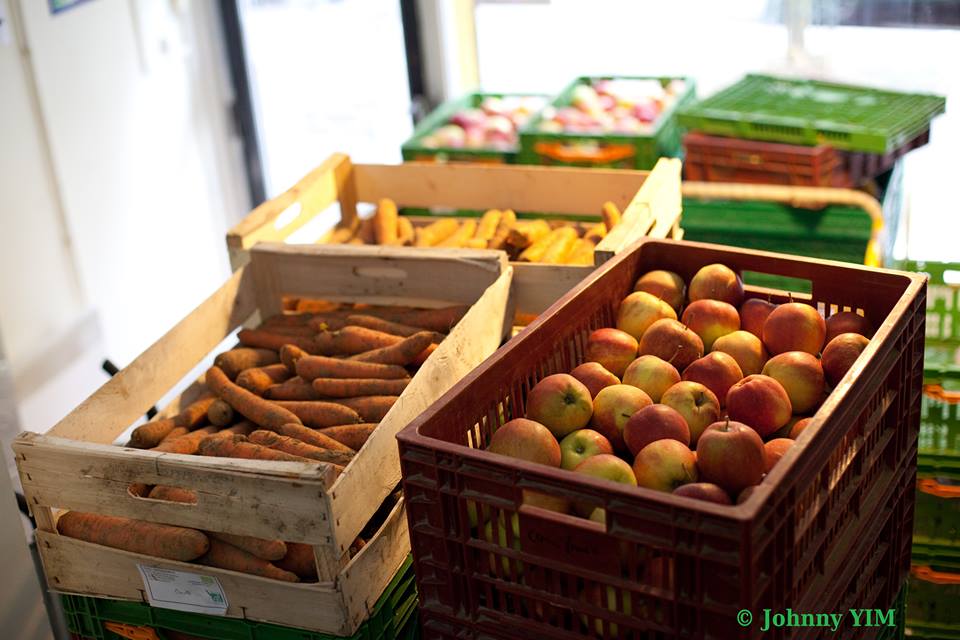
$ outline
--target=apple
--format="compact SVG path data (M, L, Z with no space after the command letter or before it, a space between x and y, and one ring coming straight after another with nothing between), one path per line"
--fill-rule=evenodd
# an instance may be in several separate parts
M585 352L586 360L597 362L616 376L622 377L625 369L637 357L638 341L633 336L621 330L610 328L602 328L592 332L588 337Z
M611 454L599 454L587 458L573 469L574 472L619 483L636 486L637 482L634 472L630 465L620 458Z
M762 437L767 437L788 422L792 415L792 406L787 392L777 380L761 374L748 376L731 387L727 395L726 407L730 419L750 426Z
M627 448L634 457L650 443L663 439L673 439L688 447L690 443L690 430L683 416L673 408L662 404L652 404L636 412L629 418L624 427L623 436Z
M586 426L590 420L593 410L593 405L589 391L581 382L568 374L561 373L548 376L535 385L528 395L526 401L526 417L545 425L556 438L561 438L571 432Z
M737 494L747 487L758 484L761 480L764 472L764 447L762 439L755 430L745 424L727 419L710 425L701 436L697 448L697 464L702 480L716 484L731 494Z
M488 451L518 459L554 467L561 467L561 448L549 429L539 422L522 418L518 418L507 422L494 432L488 447Z
M573 369L569 374L586 386L592 398L596 396L602 388L620 383L620 379L603 367L600 363L594 362L586 362Z
M732 504L729 494L718 485L706 482L695 482L688 484L682 485L676 488L672 493L675 495L721 504L728 505Z
M713 344L712 351L726 353L735 359L744 376L760 373L768 358L768 354L760 338L750 332L743 330L738 330L718 338Z
M572 470L588 457L600 454L613 454L613 448L609 440L597 431L590 429L580 429L570 433L560 441L561 459L560 468Z
M794 440L787 438L777 438L764 443L764 467L765 473L769 473L777 462L781 459L788 449L794 444Z
M652 404L650 397L644 391L629 385L619 384L603 388L593 401L593 414L590 423L591 427L607 438L615 450L624 450L623 429L628 419L636 412L643 408Z
M678 313L684 302L685 284L683 280L678 274L663 270L655 270L646 273L637 280L634 287L634 291L643 291L651 294L665 301Z
M691 302L684 311L680 321L699 335L702 340L706 353L711 350L716 339L739 330L740 326L740 319L736 308L725 302L709 299L702 299Z
M738 307L743 300L744 293L742 280L739 275L725 265L719 264L711 264L701 268L691 280L688 289L688 297L691 302L698 300L709 299L722 301Z
M639 341L646 330L655 322L662 319L677 319L677 315L673 308L666 302L647 292L639 291L630 294L622 300L617 313L616 328L629 334Z
M781 305L771 312L763 326L763 341L769 352L774 355L789 351L805 351L813 355L818 355L824 343L826 328L824 319L814 307L801 303L792 302Z
M698 481L697 457L687 446L673 439L662 439L650 443L637 454L633 464L633 470L638 486L671 493L678 486Z
M741 305L739 313L740 315L741 329L748 331L757 337L762 338L762 330L767 318L770 313L779 306L768 301L757 298L752 298L747 300Z
M654 403L660 402L662 394L669 388L681 380L681 376L674 366L658 357L653 355L643 355L633 361L626 369L623 375L623 383L636 387L646 392Z
M736 500L736 505L742 504L747 501L750 497L755 492L757 485L753 485L748 487L739 493Z
M691 363L685 370L683 374L683 380L697 382L709 388L720 401L721 407L724 406L728 390L744 377L735 359L731 356L723 352L715 351Z
M781 384L789 396L793 412L797 414L805 414L816 408L822 400L824 391L824 373L818 358L804 351L788 351L772 357L763 368L762 374L773 378Z
M796 440L804 430L808 427L811 422L812 418L802 418L795 423L791 429L788 437L794 440Z
M654 355L671 364L681 373L690 363L702 356L704 352L702 340L697 334L675 319L662 319L655 322L649 327L640 340L638 353L642 355Z
M719 401L715 394L707 387L697 382L683 381L672 386L661 396L661 403L674 409L685 419L689 429L692 447L696 445L700 436L709 425L719 420L722 413Z
M860 334L850 333L844 333L833 338L823 351L822 360L822 367L828 381L834 388L838 384L869 344L869 340Z
M826 328L825 342L828 343L837 336L844 333L856 333L868 338L872 337L873 331L869 322L865 317L853 312L846 311L837 313L827 318L825 322Z

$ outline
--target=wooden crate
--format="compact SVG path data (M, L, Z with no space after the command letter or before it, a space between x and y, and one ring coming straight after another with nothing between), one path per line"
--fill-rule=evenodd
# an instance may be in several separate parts
M251 251L251 260L206 301L44 435L22 433L13 445L25 496L38 523L38 544L49 584L56 591L143 601L143 585L135 565L141 563L215 575L225 587L230 607L226 614L346 636L354 632L410 550L402 505L398 505L368 545L351 559L348 548L401 478L395 434L495 350L510 328L512 271L503 252L448 250L425 252L389 247L259 245ZM153 404L202 362L209 362L236 328L278 312L283 294L371 303L407 303L429 306L469 303L473 306L428 359L350 465L336 479L327 465L198 457L126 448L112 444ZM314 545L320 584L291 584L220 569L152 558L76 540L57 534L55 520L58 509L72 509ZM130 483L159 484L191 488L199 494L196 506L135 497L128 490ZM186 403L196 384L179 397ZM179 398L166 411L177 412Z
M601 204L611 200L623 213L623 220L596 248L594 264L601 264L642 236L680 239L680 160L661 159L652 171L638 171L526 166L502 166L461 163L444 164L415 162L398 165L353 164L347 155L334 154L285 193L260 205L226 234L229 254L234 269L246 263L248 250L259 241L289 242L293 233L312 221L334 203L339 203L342 224L351 224L357 219L357 203L375 203L382 198L392 198L399 207L478 210L510 208L522 212L548 212L557 219L590 216L599 221ZM539 314L593 270L591 266L556 265L514 262L514 287L518 313L528 316ZM318 241L327 241L329 233Z

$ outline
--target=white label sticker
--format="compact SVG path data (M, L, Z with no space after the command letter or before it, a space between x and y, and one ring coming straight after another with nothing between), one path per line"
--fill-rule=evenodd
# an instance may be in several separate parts
M143 579L146 593L151 606L189 612L225 616L228 606L227 597L217 578L211 576L144 565L137 565Z

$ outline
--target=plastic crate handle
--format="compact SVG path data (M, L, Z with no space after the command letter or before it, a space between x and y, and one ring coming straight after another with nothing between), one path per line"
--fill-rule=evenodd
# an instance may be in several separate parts
M928 384L924 386L923 391L927 396L945 403L956 404L960 403L960 392L956 391L950 391L946 390L939 384Z
M926 565L911 566L911 574L917 578L934 584L945 585L960 585L960 574L938 571Z
M628 159L635 155L635 148L631 145L607 145L590 150L577 149L559 142L539 142L534 145L534 152L558 162L585 162L597 164L615 162Z
M960 498L960 485L947 485L941 484L935 480L930 478L922 478L917 480L917 487L919 491L936 497L950 499L956 499Z

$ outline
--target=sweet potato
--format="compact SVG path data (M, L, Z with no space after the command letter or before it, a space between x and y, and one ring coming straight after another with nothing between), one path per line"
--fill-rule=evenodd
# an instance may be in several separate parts
M379 199L376 211L372 218L374 239L375 243L386 245L394 244L398 235L397 223L398 215L396 204L391 200L387 198Z
M321 396L315 391L310 382L305 380L299 376L295 376L282 383L269 387L265 392L263 397L272 400L318 400Z
M516 215L514 211L508 209L503 211L499 220L495 233L488 243L488 248L493 249L503 249L505 245L510 232L516 223Z
M207 419L213 425L220 427L228 425L233 422L234 414L232 407L221 399L217 398L207 409Z
M208 551L198 561L206 565L289 582L299 582L297 575L279 568L268 562L244 550L215 538L211 538Z
M348 398L375 395L400 395L409 383L409 379L386 379L317 378L312 381L312 386L316 395L331 398Z
M283 424L296 423L301 423L308 427L319 428L336 425L357 423L361 422L360 417L356 412L339 403L320 401L277 401L273 403L295 415L299 418ZM279 426L271 429L272 430L279 430Z
M412 326L379 318L374 316L360 314L347 316L347 321L352 325L359 327L363 327L393 335L394 336L407 337L415 333L426 330L422 327ZM445 335L439 332L434 332L433 341L438 343L444 339Z
M496 209L492 209L485 212L481 218L477 226L474 238L483 241L483 247L486 247L487 242L494 237L500 220L502 216L502 211Z
M400 379L409 378L409 373L402 366L362 362L318 356L307 356L296 361L296 370L299 376L306 380L312 380L318 378L359 378Z
M477 221L472 219L464 219L459 227L455 232L435 246L451 248L459 248L464 247L469 239L473 236L477 226Z
M240 371L256 367L261 367L277 363L281 360L275 350L247 348L235 348L220 354L214 359L214 364L219 367L230 380L235 380Z
M312 546L303 543L287 542L287 553L284 558L276 562L275 565L280 568L295 574L302 580L306 582L314 582L318 579L314 552Z
M184 454L193 454L197 451L200 441L217 431L217 426L208 426L193 431L178 437L166 439L152 450L157 451Z
M267 539L221 532L205 531L208 537L232 545L266 561L274 561L282 559L287 553L286 545L283 541Z
M247 459L303 462L312 462L308 459L289 454L247 441L247 437L240 435L218 436L214 434L201 441L198 451L199 455L214 457L222 457Z
M291 376L296 375L295 366L296 361L305 356L309 355L307 352L291 344L282 346L279 352L281 363L286 366Z
M286 436L325 450L329 453L325 460L345 467L356 453L335 439L316 430L292 423L284 426L279 430L280 435Z
M244 329L237 333L238 340L245 346L269 349L279 352L282 347L287 344L292 344L309 353L313 352L315 348L313 338L300 336L292 336L274 332L263 329Z
M137 448L151 448L158 445L176 426L172 418L161 418L143 424L135 428L131 434L129 446Z
M514 249L519 250L525 249L540 239L548 235L551 230L549 224L544 220L539 219L535 220L518 220L513 228L510 232L507 239L507 244Z
M257 396L229 381L222 371L214 365L208 371L206 375L206 382L211 391L229 404L235 410L252 422L266 428L275 429L283 424L301 421L289 411Z
M271 431L261 430L252 433L249 441L283 452L302 457L333 464L341 471L347 465L340 462L348 463L353 456L354 452L338 451L333 451L307 443L293 437L276 433ZM338 462L331 462L331 458L336 458ZM342 446L339 442L335 444Z
M237 385L259 396L263 395L267 388L280 383L288 379L293 375L287 367L282 363L262 367L258 367L245 370L238 375L235 381ZM297 349L289 344L290 348Z
M156 500L189 504L196 504L198 501L198 497L195 491L179 487L164 485L155 485L146 497Z
M393 345L350 356L351 360L384 364L405 365L410 363L425 349L432 343L433 337L432 332L424 331L414 334Z
M360 450L377 426L377 423L363 423L354 425L340 425L326 428L319 430L320 434L327 436L356 451Z
M621 213L615 204L608 201L603 204L601 213L607 232L611 231L621 220Z
M356 411L364 422L377 422L381 421L398 399L398 396L392 395L382 395L378 396L369 396L340 399L336 401Z
M328 356L333 355L351 355L393 345L401 341L403 337L359 326L347 326L336 332L324 332L317 335L314 341L316 354Z
M414 246L423 247L435 246L455 233L459 227L457 219L445 218L415 230L415 237Z
M71 511L62 515L57 522L57 530L63 535L93 543L136 553L185 562L194 560L208 552L210 541L202 532L192 529L120 517Z
M397 238L393 244L400 246L408 246L413 244L415 237L415 230L411 221L406 216L399 216L397 222Z
M594 265L594 253L595 245L590 241L579 237L573 244L569 252L564 260L564 264L579 265Z
M567 226L559 228L551 233L553 240L544 252L540 259L541 262L551 264L562 264L572 248L574 243L579 238L576 231L573 227Z

